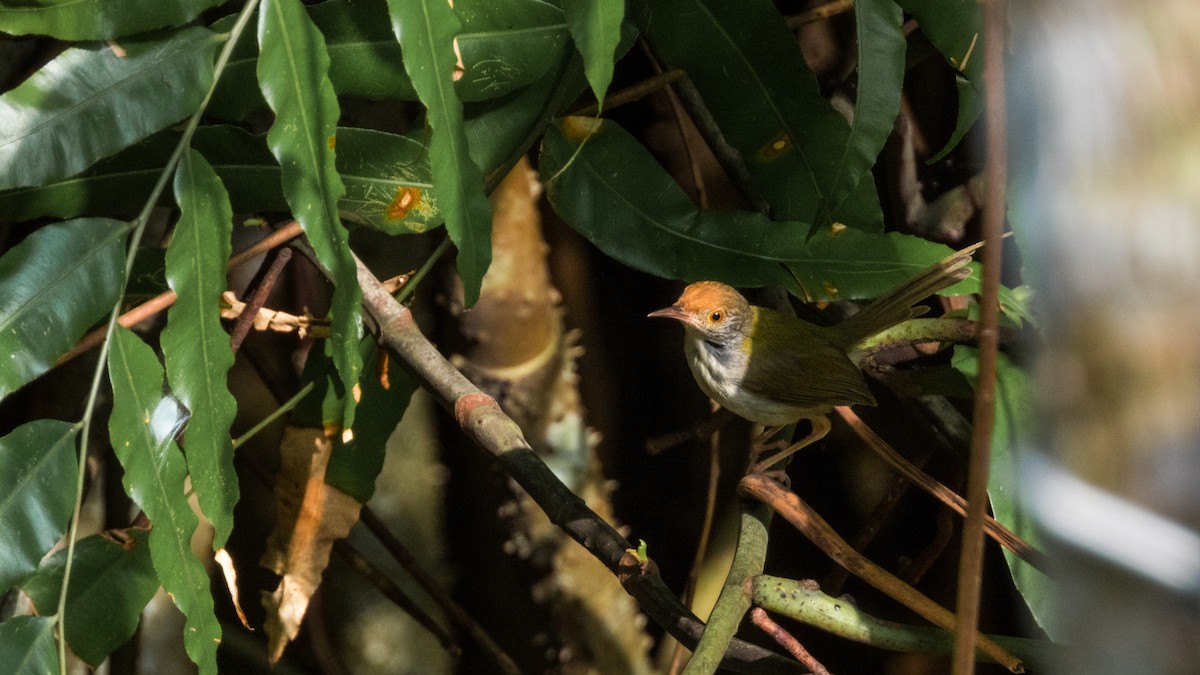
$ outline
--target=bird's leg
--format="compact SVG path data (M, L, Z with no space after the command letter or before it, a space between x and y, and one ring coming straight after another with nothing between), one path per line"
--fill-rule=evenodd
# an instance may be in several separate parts
M824 415L817 415L809 418L812 428L809 434L779 451L771 454L765 459L758 460L764 450L777 448L785 442L779 442L768 445L757 445L757 452L752 450L752 455L749 473L767 473L767 469L785 459L801 449L818 441L827 435L832 427L828 417ZM764 434L760 439L770 438Z

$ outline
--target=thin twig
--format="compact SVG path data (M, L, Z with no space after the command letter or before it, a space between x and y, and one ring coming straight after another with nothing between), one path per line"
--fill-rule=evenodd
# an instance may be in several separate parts
M750 611L751 621L784 648L815 675L830 675L828 669L809 652L797 639L781 626L772 620L761 607L756 607Z
M437 582L420 564L410 552L367 505L363 505L360 514L360 520L371 532L398 563L403 567L443 611L452 624L456 626L479 645L492 659L501 672L511 675L519 675L520 671L516 664L490 636Z
M291 240L303 233L299 224L293 220L276 230L246 249L230 258L227 264L227 269L233 269L266 252ZM148 300L120 315L117 320L118 325L128 328L149 318L173 305L177 298L176 293L171 289ZM64 354L57 360L56 365L60 365L86 352L105 341L106 329L102 327L89 332L69 351Z
M677 94L670 88L666 88L664 92L679 134L681 148L685 154L695 188L697 205L702 209L708 209L709 203L702 171L689 140L689 127L687 115ZM638 45L656 74L662 74L664 69L657 59L643 36L638 39Z
M614 93L604 99L602 107L598 102L577 109L571 112L570 116L596 117L602 109L606 112L618 106L636 101L654 92L669 86L684 77L684 71L674 68L659 73L642 81Z
M705 419L693 424L689 428L652 438L647 439L645 446L648 454L655 455L689 441L698 441L711 439L718 431L735 418L733 413L725 409L721 408Z
M868 426L848 406L837 406L835 411L859 436L866 444L891 466L923 490L959 514L967 515L967 500L907 461ZM1048 574L1052 573L1045 555L993 518L984 514L983 529L990 536L1030 565Z
M954 614L858 553L843 539L813 510L794 493L785 489L775 481L760 474L750 474L740 480L739 492L763 501L790 522L827 555L857 576L933 623L947 630L954 630L958 622ZM977 636L977 648L1013 672L1022 672L1020 661L985 636Z
M259 282L257 287L231 332L230 342L232 351L236 353L240 347L242 342L248 334L260 309L265 305L266 300L292 256L291 248L283 248L274 254L269 266Z
M955 675L973 675L975 666L973 655L979 612L983 558L983 535L991 445L994 422L999 307L998 296L1002 248L1001 239L1005 216L1007 172L1004 66L1006 7L1004 0L988 0L984 5L984 78L987 157L985 170L987 190L982 211L982 234L986 244L982 253L983 278L978 342L979 358L967 486L968 509L962 535L962 549L958 579L957 611L961 620L961 628L956 636L952 670Z
M473 385L422 335L409 310L399 304L360 260L356 260L364 305L378 326L381 341L407 364L437 402L452 413L465 434L503 468L522 487L555 524L622 579L622 584L651 618L686 645L695 646L705 626L681 604L649 564L632 563L627 553L633 546L560 481L532 449L513 420L503 413L496 401ZM727 651L722 666L736 672L798 673L796 664L755 645L735 640Z
M799 14L786 17L785 22L789 29L794 31L807 24L827 19L833 16L850 11L854 6L854 0L835 0L815 7Z
M409 597L398 586L363 555L355 549L343 538L333 543L334 550L368 581L395 604L437 638L442 645L451 655L457 657L462 650L453 637Z

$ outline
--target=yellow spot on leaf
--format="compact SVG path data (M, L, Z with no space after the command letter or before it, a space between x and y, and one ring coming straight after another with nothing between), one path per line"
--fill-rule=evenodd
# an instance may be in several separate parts
M352 442L354 438L353 430L350 428L346 428L342 430L341 438L343 444L348 444Z
M332 135L327 138L327 143L330 150L336 150L336 135Z
M825 292L829 297L833 298L837 297L839 292L836 286L834 286L831 282L827 281L822 281L822 286Z
M781 132L776 138L759 150L758 155L759 160L765 162L772 161L792 150L793 146L790 136L787 132Z
M830 227L829 231L829 235L831 238L836 236L848 227L844 224L839 222L834 222Z
M420 202L421 189L413 186L401 186L397 190L393 199L386 210L386 217L390 220L400 220L404 219L413 207Z

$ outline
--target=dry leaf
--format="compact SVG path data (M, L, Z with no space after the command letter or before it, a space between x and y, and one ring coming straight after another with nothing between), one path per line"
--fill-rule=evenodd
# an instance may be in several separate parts
M250 630L254 630L249 624L243 611L240 605L239 593L238 591L236 570L231 556L224 547L215 552L214 558L216 562L221 568L234 608L239 619L243 626Z
M276 664L288 642L297 635L309 602L328 563L333 542L345 537L358 519L361 505L353 498L325 483L324 476L332 448L331 434L337 431L311 428L287 427L282 438L280 471L275 491L278 520L269 540L261 564L281 575L280 584L273 593L263 593L263 604L268 613L265 628L268 635L270 662Z

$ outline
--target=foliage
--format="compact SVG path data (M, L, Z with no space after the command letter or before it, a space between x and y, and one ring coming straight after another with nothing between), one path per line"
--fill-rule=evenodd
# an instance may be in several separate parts
M0 623L0 662L25 664L28 672L52 672L58 624L74 652L94 666L129 637L152 587L163 585L188 619L183 641L202 674L215 673L220 632L206 571L190 545L199 521L184 492L189 484L220 548L231 535L239 492L231 433L238 407L226 380L234 358L218 315L236 214L274 221L295 218L331 284L328 340L310 355L305 379L321 384L312 396L324 409L307 422L352 428L334 447L328 480L361 502L371 497L386 441L417 385L399 365L380 361L373 339L364 336L351 235L356 229L396 238L444 225L455 246L465 304L473 304L491 259L491 210L485 194L518 158L537 148L550 202L564 220L611 258L644 272L677 280L719 279L741 286L781 285L806 302L875 297L950 250L945 246L889 229L872 170L898 115L905 74L904 12L916 18L959 77L957 125L943 153L960 142L979 112L978 11L966 0L943 12L917 0L858 0L856 95L848 118L831 103L776 7L766 0L726 3L713 0L456 0L333 0L307 5L297 0L250 0L256 37L241 34L243 3L163 1L32 3L0 8L0 31L68 40L67 47L0 97L0 209L15 243L0 258L0 402L48 371L87 331L127 301L126 243L155 205L170 209L173 231L164 258L149 258L178 297L159 336L110 326L107 368L113 408L108 430L128 494L154 525L148 535L135 529L127 546L94 536L47 558L81 497L74 450L79 425L32 419L0 440L0 587L23 584L41 614ZM700 208L622 122L565 116L586 89L601 99L621 80L619 63L638 35L663 66L683 69L719 134L744 164L743 191L761 198L763 210ZM390 105L387 130L355 122L366 100ZM1046 591L1011 559L1019 588L1036 612ZM1015 519L1011 501L994 495L999 519ZM1018 368L1005 361L1002 381L1022 385ZM71 569L63 615L57 614L65 569ZM82 405L88 393L81 387L58 394ZM1022 408L1003 420L1018 428L1028 412ZM953 289L962 295L978 289L972 280ZM104 603L84 591L107 587ZM83 417L90 423L95 392Z

